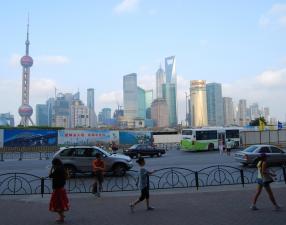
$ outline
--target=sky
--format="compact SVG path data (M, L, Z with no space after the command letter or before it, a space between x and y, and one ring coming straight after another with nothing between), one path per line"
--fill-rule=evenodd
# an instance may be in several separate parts
M90 0L80 1L76 0L46 1L28 0L22 1L11 0L1 2L0 15L0 113L11 112L15 117L16 123L19 122L18 108L21 104L22 69L19 61L25 50L27 15L30 15L30 54L34 60L30 80L30 104L34 109L33 120L35 120L35 105L43 103L50 97L55 97L55 87L59 92L72 93L80 91L82 100L86 103L86 89L95 88L95 109L97 113L104 107L116 108L123 105L123 76L134 72L138 74L138 85L145 89L155 89L155 74L160 65L164 66L164 58L175 54L178 79L178 106L179 122L185 120L185 92L189 92L190 80L201 79L222 84L223 97L232 97L235 103L240 99L246 99L248 105L257 102L260 107L270 107L270 115L284 122L286 118L286 1L260 0L242 0L238 1L220 0L122 0Z

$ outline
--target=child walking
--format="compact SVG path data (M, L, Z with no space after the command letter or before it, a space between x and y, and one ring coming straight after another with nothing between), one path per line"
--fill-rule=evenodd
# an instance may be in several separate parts
M56 221L56 222L61 223L63 223L65 218L64 211L68 211L69 209L69 201L64 187L66 182L66 173L63 165L60 159L56 158L52 160L52 167L50 172L49 177L52 178L52 184L53 192L51 196L49 207L49 210L53 212L57 212L59 216L59 217Z
M135 211L134 210L135 205L137 205L137 204L145 199L146 200L146 204L147 210L154 210L154 207L150 206L149 201L149 175L153 173L155 171L148 171L145 167L145 161L143 157L139 157L137 161L136 161L139 165L140 166L139 175L139 186L141 191L141 195L139 198L139 199L132 203L131 201L130 206L131 212Z

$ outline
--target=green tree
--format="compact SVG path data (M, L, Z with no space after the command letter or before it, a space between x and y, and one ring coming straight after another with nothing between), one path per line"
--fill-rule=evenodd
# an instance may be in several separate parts
M255 120L251 120L249 124L251 126L259 126L260 124L259 123L260 119L266 126L267 124L267 123L264 117L259 117L261 118L256 118Z

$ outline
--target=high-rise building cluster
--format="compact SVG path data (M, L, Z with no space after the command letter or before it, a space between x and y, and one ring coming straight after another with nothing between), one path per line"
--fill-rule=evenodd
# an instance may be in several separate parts
M271 124L275 124L276 122L275 118L270 118L270 111L268 107L259 108L258 103L254 103L248 107L246 99L240 99L237 105L235 105L231 97L222 97L222 89L221 84L217 83L208 83L204 80L192 80L190 86L190 98L188 102L188 112L186 115L186 120L189 126L195 127L210 126L244 126L249 124L251 120L254 120L260 117L264 117L267 122Z
M55 98L49 98L46 102L46 104L36 104L36 124L39 126L48 126L70 128L77 128L96 127L96 115L94 109L94 89L90 87L87 91L87 107L80 99L80 93L78 92L74 94L68 93L56 93Z
M156 97L153 96L153 90L145 90L137 85L137 73L128 74L123 77L123 92L124 114L122 121L128 128L153 127L176 127L178 123L177 112L177 82L176 65L175 56L172 56L165 58L165 70L163 70L161 66L156 73Z

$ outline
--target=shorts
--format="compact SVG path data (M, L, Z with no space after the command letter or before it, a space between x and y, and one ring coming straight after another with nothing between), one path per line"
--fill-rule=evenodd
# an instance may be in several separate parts
M146 187L142 189L141 190L141 196L139 197L139 201L143 201L145 199L149 199L149 189L150 188Z
M257 184L262 186L265 187L269 187L271 182L263 182L263 179L261 178L257 178Z

